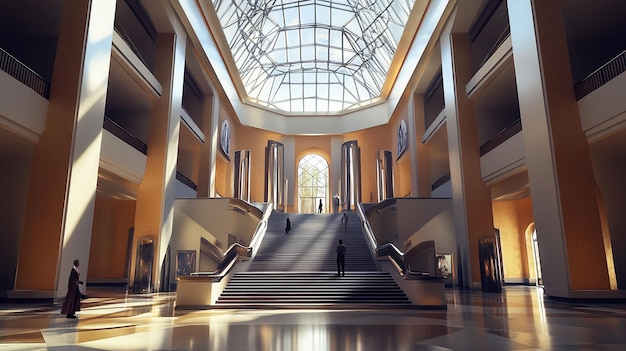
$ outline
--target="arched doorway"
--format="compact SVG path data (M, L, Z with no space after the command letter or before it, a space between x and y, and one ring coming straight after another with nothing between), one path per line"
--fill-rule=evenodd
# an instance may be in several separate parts
M321 156L317 154L308 154L301 159L298 165L298 208L300 213L314 213L318 212L318 207L321 200L322 206L322 212L326 213L330 210L328 201L329 195L328 178L329 180L329 169L328 162Z
M528 259L529 265L531 278L535 277L535 284L538 286L543 286L543 280L541 270L541 263L538 244L537 237L537 232L534 223L531 223L526 229L525 233L526 237Z

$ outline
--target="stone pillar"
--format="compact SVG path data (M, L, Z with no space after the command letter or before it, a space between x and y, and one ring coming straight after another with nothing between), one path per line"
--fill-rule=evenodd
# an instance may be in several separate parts
M66 295L68 275L75 259L80 259L81 280L86 280L88 264L104 114L107 92L115 10L115 2L107 0L68 1L64 3L45 129L40 138L34 154L26 212L15 284L15 290L31 290L48 292L49 297L60 297Z
M465 87L472 74L470 54L470 42L467 33L445 34L441 36L442 66L443 84L447 126L450 169L456 238L459 249L463 288L480 288L480 270L478 250L478 240L483 237L495 238L490 192L482 180L477 125L473 103L468 98Z
M416 166L414 171L416 175L413 179L416 179L416 192L413 193L418 197L431 198L431 187L432 181L430 175L430 165L427 145L422 142L422 137L425 132L425 120L424 99L422 94L413 94L411 99L409 99L409 118L415 121L408 126L414 126L413 130L409 137L409 141L413 138L413 142L415 153L415 160ZM410 141L408 145L412 145Z
M135 230L131 268L131 283L135 278L135 267L137 259L137 246L142 238L150 238L154 244L155 250L151 278L151 289L158 290L160 286L160 272L172 232L172 223L175 192L177 153L179 141L180 117L184 77L186 36L181 34L161 33L157 35L156 61L153 73L164 88L160 98L155 104L152 111L145 176L139 186L137 200L135 220Z
M508 3L513 51L527 165L545 289L546 294L561 297L576 297L574 290L609 290L610 286L595 184L588 143L581 126L577 102L575 98L565 31L562 18L560 1L515 0Z
M219 133L219 98L216 93L211 95L205 95L203 103L203 126L202 130L205 136L205 140L201 147L199 171L198 190L197 197L215 197L215 182L216 162Z

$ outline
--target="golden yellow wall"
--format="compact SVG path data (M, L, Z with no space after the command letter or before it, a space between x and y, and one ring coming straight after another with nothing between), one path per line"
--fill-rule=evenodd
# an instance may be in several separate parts
M107 279L124 278L126 274L125 269L129 229L134 227L135 209L135 201L131 200L125 200L105 199L97 198L95 202L95 209L91 241L91 246L89 258L89 278L100 279Z
M396 134L397 126L384 125L346 134L342 138L343 142L356 139L361 150L361 176L362 198L364 202L375 201L377 189L376 182L376 150L388 150L393 152L395 157ZM243 126L235 119L230 118L223 112L220 122L227 117L231 126L231 161L236 150L251 150L251 202L263 201L264 193L265 150L268 140L282 141L284 137L280 134ZM331 154L332 136L294 136L294 156L293 173L297 178L297 169L298 163L303 156L310 153L319 154L329 162L329 166L332 166ZM219 157L216 163L216 191L223 196L232 196L232 163L227 163ZM330 193L338 191L335 184L330 184ZM403 177L408 183L408 189L410 189L410 174ZM333 179L333 174L329 174L330 178ZM407 166L406 172L410 172ZM398 119L396 124L400 124ZM291 211L296 209L287 209Z
M242 124L231 122L231 152L238 150L251 150L250 169L250 194L252 202L260 202L264 201L265 157L265 150L269 139L270 140L280 141L282 137L280 134L269 132L254 128L242 126Z
M527 250L532 250L531 246L527 248L525 233L526 229L533 221L531 198L525 198L518 200L509 200L493 201L492 205L494 225L500 232L505 280L507 279L522 280L530 278L528 256Z

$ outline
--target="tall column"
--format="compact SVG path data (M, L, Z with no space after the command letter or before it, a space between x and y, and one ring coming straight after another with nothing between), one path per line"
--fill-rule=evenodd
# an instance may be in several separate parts
M204 96L203 107L203 132L205 136L205 140L201 147L199 171L198 190L197 197L215 197L215 175L217 151L219 134L219 97L216 93Z
M410 123L409 126L415 126L409 129L414 131L410 135L409 140L414 139L413 143L415 152L415 158L416 166L414 171L416 175L413 179L416 179L416 191L417 197L431 198L431 192L430 165L428 155L428 148L422 141L422 136L426 131L425 120L424 99L422 94L413 94L411 99L409 99L409 117L414 120L413 124Z
M186 36L179 34L161 33L157 35L156 50L156 60L154 70L154 74L163 87L163 91L160 98L155 104L152 111L145 176L139 186L137 200L135 220L135 231L133 247L133 257L131 269L131 282L135 277L135 267L137 259L137 243L145 237L150 237L155 248L153 265L151 271L152 288L158 290L160 286L160 272L172 231L173 208L175 192L177 153L179 141L180 117L184 77Z
M559 1L516 0L508 2L508 7L520 109L531 194L546 294L563 297L576 297L574 290L605 290L610 289L596 190L588 144L581 125L577 103L575 99L566 38Z
M101 143L102 130L107 91L115 9L115 2L107 0L86 1L65 1L60 30L45 129L41 136L34 155L26 213L15 285L15 290L55 291L54 297L64 296L67 288L67 278L75 258L81 261L81 278L86 279Z
M479 146L477 125L473 103L468 98L465 87L472 74L470 54L470 42L466 32L457 34L442 35L441 39L443 84L447 126L451 183L452 187L454 216L456 237L459 248L463 284L464 288L480 286L480 273L478 249L478 240L483 237L495 238L490 190L485 186L481 176Z

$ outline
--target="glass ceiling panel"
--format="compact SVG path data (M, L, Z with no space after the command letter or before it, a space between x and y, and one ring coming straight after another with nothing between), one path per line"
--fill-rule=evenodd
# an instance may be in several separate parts
M293 113L331 113L354 107L360 103L380 96L387 74L415 0L272 0L266 1L212 0L248 96L263 106Z

